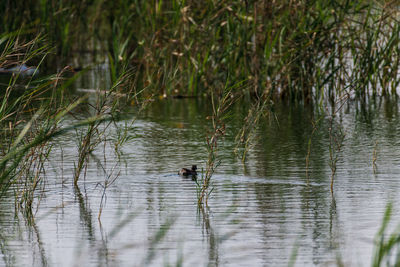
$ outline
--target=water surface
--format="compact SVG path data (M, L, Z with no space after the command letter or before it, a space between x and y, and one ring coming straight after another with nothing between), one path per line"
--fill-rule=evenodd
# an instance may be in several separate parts
M88 167L77 188L72 185L73 170L77 160L77 137L73 131L56 142L46 172L46 184L35 219L30 223L18 212L14 211L14 196L4 199L0 206L0 265L101 266L161 266L183 262L183 266L287 266L291 256L296 251L296 266L336 266L338 257L348 266L365 266L370 264L373 251L373 239L379 228L387 202L399 203L400 180L398 104L385 100L370 102L367 107L350 101L337 119L343 125L346 135L339 158L333 196L330 191L330 182L328 121L322 121L312 140L310 163L310 178L306 177L305 159L312 130L311 119L319 116L310 109L299 106L276 105L273 116L264 118L253 139L253 144L243 164L234 152L236 134L246 114L246 103L238 103L233 109L232 117L227 123L227 134L220 142L218 155L221 163L212 178L213 189L207 209L197 210L196 183L191 179L181 177L176 174L180 167L196 164L204 169L207 158L205 138L210 122L205 118L212 113L207 99L169 99L155 102L146 109L129 129L130 140L123 145L119 153L115 153L113 141L116 137L116 126L109 130L109 141L100 145L90 158ZM106 177L118 177L106 191L105 204L99 221L98 216ZM372 161L375 142L378 150L377 173L373 171ZM394 226L400 217L395 205ZM124 120L117 125L123 128Z

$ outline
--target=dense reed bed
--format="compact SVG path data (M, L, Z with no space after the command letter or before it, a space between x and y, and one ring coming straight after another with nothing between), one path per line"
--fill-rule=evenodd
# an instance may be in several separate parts
M213 91L221 94L226 83L234 84L240 81L246 81L248 85L235 93L257 97L272 97L307 103L315 103L344 94L352 94L360 99L370 95L394 94L399 83L398 71L399 61L399 26L397 20L398 14L396 2L372 1L348 1L344 0L330 1L244 1L182 1L176 0L130 1L122 0L110 2L101 0L73 2L69 1L7 1L3 2L0 10L3 21L0 27L4 33L22 29L32 38L39 32L47 35L51 44L56 47L58 65L66 63L80 68L79 54L84 51L98 54L110 64L114 78L127 67L135 68L134 88L146 88L146 95L157 94L163 96L209 94Z

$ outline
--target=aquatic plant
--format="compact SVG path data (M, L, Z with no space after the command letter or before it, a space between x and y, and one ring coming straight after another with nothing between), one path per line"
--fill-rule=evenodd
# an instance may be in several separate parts
M119 99L122 95L117 93L130 76L127 72L121 75L110 90L105 94L98 93L97 104L93 106L96 110L95 114L89 114L85 117L79 116L77 121L67 126L63 126L63 121L66 116L74 113L79 108L84 111L83 105L90 106L87 96L79 98L68 95L65 91L80 74L76 73L71 77L68 66L55 75L36 77L24 77L18 73L10 74L8 84L5 89L0 107L0 125L3 130L1 134L4 140L0 146L0 196L6 193L11 185L14 190L17 210L21 210L27 218L34 216L34 202L38 207L46 180L46 164L53 148L55 138L74 130L80 134L83 127L88 127L88 132L83 137L78 156L78 167L75 171L74 182L76 184L88 155L100 141L104 138L102 134L107 128L99 130L100 125L108 125L113 121L118 121L121 117L117 112L120 103ZM41 63L49 52L47 44L42 46L43 38L38 38L23 44L18 31L15 34L6 34L1 41L4 49L1 54L2 66L17 65L25 64L29 60L36 60Z
M374 145L373 154L372 162L373 170L374 174L376 174L377 170L377 164L376 164L378 153L377 151L378 147L378 142L376 141Z
M252 139L253 136L260 120L263 116L272 115L273 117L273 112L269 111L271 110L272 102L270 96L266 95L262 95L260 98L254 101L248 111L247 115L242 124L241 130L237 133L235 138L236 146L234 150L235 153L241 160L243 164L246 160L246 156L251 146L253 140Z
M316 122L312 121L311 121L313 128L312 126L312 131L308 141L307 148L306 163L305 161L306 167L306 173L307 183L309 183L309 173L310 159L311 153L312 139L314 135L318 129L318 125L320 121L321 121L323 117L320 117Z
M207 152L208 156L206 164L206 168L205 172L200 181L200 183L196 181L198 188L197 192L198 196L198 206L204 205L208 206L208 198L212 191L213 190L209 190L211 178L215 170L220 163L217 156L218 148L218 143L220 138L225 135L225 122L228 117L229 119L229 108L236 99L232 93L232 87L226 87L224 94L217 98L213 95L211 96L212 110L213 114L208 117L211 121L211 130L207 136L206 139Z
M392 217L392 212L393 206L390 202L386 208L383 218L381 226L376 235L374 241L374 251L371 265L374 267L378 267L383 265L388 266L395 266L399 265L400 261L400 225L388 236L386 232L390 221Z
M107 173L103 166L102 165L103 172L104 170L105 176L104 183L98 183L99 187L100 185L102 189L102 192L99 210L98 217L99 222L100 220L103 209L106 204L107 197L106 194L107 189L114 183L119 176L120 174L120 172L114 175L114 173L116 166L113 167L110 173Z
M45 32L60 58L56 61L71 64L79 62L79 52L88 51L98 56L98 60L108 61L113 81L128 68L135 68L134 88L147 88L145 96L156 94L163 96L178 95L201 95L222 92L227 78L231 84L246 80L249 86L237 89L236 93L241 93L257 99L263 95L271 95L277 101L281 100L319 104L332 100L346 92L361 100L371 95L392 95L399 84L399 38L400 27L397 21L397 3L377 1L331 1L315 0L310 2L286 0L272 3L268 1L206 1L200 4L191 0L152 1L120 0L111 2L102 0L79 2L47 0L42 2L37 0L27 3L7 1L1 4L0 12L3 22L0 27L6 33L24 28L32 40L38 32Z
M89 155L96 147L96 146L105 141L106 136L105 134L111 122L104 125L102 120L97 121L95 120L89 124L85 132L78 132L78 160L74 172L74 185L77 186L78 181L85 164L87 164ZM94 109L88 113L93 112L95 117L109 116L111 118L115 117L117 119L118 116L116 112L119 103L118 98L125 95L116 94L120 87L130 76L128 73L123 73L118 78L113 86L103 94L99 93L95 95L96 99L96 103L88 107ZM123 140L119 140L120 144ZM101 128L100 126L105 126Z
M52 85L48 80L44 81L41 86L31 87L31 79L29 79L25 85L21 86L22 74L17 72L11 75L5 90L0 108L0 127L5 130L1 133L4 141L0 147L0 152L2 155L0 162L0 191L4 193L10 184L10 177L28 173L32 171L31 181L25 180L25 189L29 183L35 189L40 180L37 174L43 170L43 161L46 157L47 149L38 142L36 147L26 147L23 151L19 150L23 146L27 139L34 140L38 137L31 130L36 123L39 134L44 127L49 131L53 130L47 125L42 126L37 122L45 112L44 107L35 107L32 105L38 97L44 94L51 89ZM2 67L6 67L12 65L21 65L33 58L38 57L43 59L47 53L46 46L41 46L42 37L38 36L36 39L26 43L21 42L19 38L18 32L10 34L4 34L1 41L3 48L0 58ZM29 199L28 195L32 196L32 191L25 190L23 199ZM28 123L25 115L29 110L32 115ZM24 128L20 126L26 121ZM32 152L26 155L30 148ZM18 91L20 92L17 97L15 95ZM16 151L22 151L18 154ZM17 171L19 165L21 168ZM27 207L32 206L29 203Z
M329 125L328 123L329 145L329 166L331 170L331 177L330 190L333 194L334 184L334 179L336 174L337 164L339 159L339 155L342 149L343 143L345 136L345 132L342 125L336 121L336 117L338 113L346 102L348 98L345 96L332 106L332 112L328 115L328 119Z

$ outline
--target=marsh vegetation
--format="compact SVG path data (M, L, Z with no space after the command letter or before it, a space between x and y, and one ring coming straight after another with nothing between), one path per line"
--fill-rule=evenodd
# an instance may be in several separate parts
M341 240L346 230L338 228L340 212L352 223L351 212L339 203L354 203L354 210L362 207L382 218L386 200L398 201L396 196L385 194L385 189L398 187L392 178L398 171L396 151L392 150L397 141L400 42L399 5L394 1L238 1L126 0L34 1L3 1L0 5L0 80L1 89L0 114L0 195L5 204L0 213L11 209L27 223L26 232L33 231L39 244L40 264L49 265L36 218L52 218L77 203L80 220L92 244L88 247L98 252L97 264L127 264L127 251L133 247L142 260L139 264L161 264L156 253L171 245L180 253L171 262L185 266L185 249L166 237L178 235L175 224L183 221L187 233L193 230L187 218L203 222L197 228L205 233L208 250L200 252L208 255L208 264L219 265L218 253L229 255L229 250L238 246L228 239L233 236L242 242L240 228L248 228L249 219L258 219L267 239L270 225L297 227L306 224L327 238L310 238L311 244L330 242L326 247L336 253L322 253L327 259L315 257L320 251L298 250L292 258L304 264L324 262L351 244ZM378 234L375 254L366 250L356 251L378 266L399 244L396 231L387 242L384 236L393 213L390 205ZM151 229L145 245L127 242L124 246L112 249L122 261L109 263L107 237L111 240L126 229L127 225ZM301 200L292 202L314 223L295 221L289 225L264 216L268 212L277 217L289 217L290 206L285 197ZM172 176L182 165L202 164L202 171L195 182ZM285 263L297 241L289 238L285 240L285 253L274 259L257 258L253 264ZM362 197L362 190L376 190L377 204L372 211L359 198L344 199L346 192ZM18 263L6 243L12 237L0 231L0 250L6 264ZM179 214L164 212L164 198L184 207L180 210L187 217L180 219L179 209L171 209ZM105 238L102 218L113 221ZM166 192L185 195L180 201L173 198ZM159 217L139 210L160 210ZM198 239L188 238L189 246L198 245ZM143 217L150 221L156 218L157 223L142 224ZM324 216L311 216L312 207ZM243 210L246 206L253 213L247 218ZM274 250L264 244L258 252ZM298 239L310 232L296 232ZM259 236L249 228L254 241ZM76 263L83 257L76 252ZM64 194L75 196L65 201ZM225 251L221 248L225 242L229 244ZM229 264L239 259L227 258ZM153 183L146 174L159 181ZM349 255L345 254L343 260L349 262ZM379 229L368 228L368 234ZM361 175L368 181L355 179ZM335 257L339 266L342 258ZM55 265L60 262L51 257Z

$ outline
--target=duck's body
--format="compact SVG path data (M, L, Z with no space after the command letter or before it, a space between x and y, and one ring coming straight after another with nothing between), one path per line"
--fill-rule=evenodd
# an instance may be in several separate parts
M197 166L193 164L191 169L183 168L178 172L179 175L186 176L196 176L197 174Z

